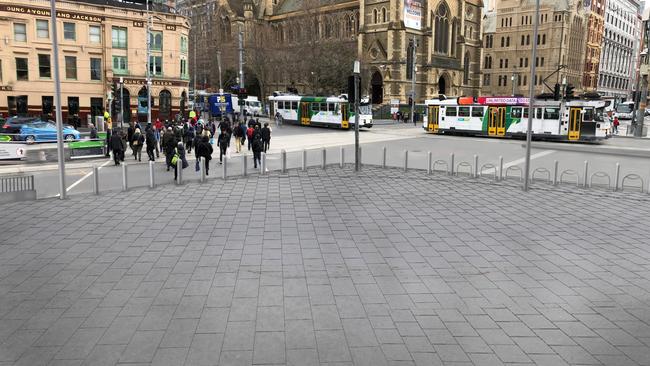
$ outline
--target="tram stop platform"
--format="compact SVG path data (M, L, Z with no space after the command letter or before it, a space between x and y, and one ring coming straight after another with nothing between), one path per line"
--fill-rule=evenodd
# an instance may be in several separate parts
M553 365L650 365L650 240L648 234L649 196L575 189L534 189L528 193L507 185L367 167L357 174L347 166L267 175L118 192L0 205L4 214L0 242L0 365Z

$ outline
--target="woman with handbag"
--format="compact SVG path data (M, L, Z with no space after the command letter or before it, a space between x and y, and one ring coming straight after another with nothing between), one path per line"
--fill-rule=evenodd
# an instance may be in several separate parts
M186 157L185 149L182 142L178 142L177 146L172 157L171 162L174 167L174 180L176 181L178 178L178 168L180 164L182 170L189 166Z

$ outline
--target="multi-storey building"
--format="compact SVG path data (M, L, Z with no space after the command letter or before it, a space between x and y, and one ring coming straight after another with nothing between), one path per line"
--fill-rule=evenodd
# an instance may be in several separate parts
M575 87L576 92L581 92L584 69L585 39L587 24L582 1L574 0L542 0L540 5L539 32L537 39L533 36L535 12L535 0L503 0L496 2L496 12L487 14L486 18L495 18L484 23L489 27L484 29L482 70L483 74L482 90L484 94L498 95L527 94L531 82L536 94L551 92L556 83L561 84L565 81ZM535 60L530 59L533 43L537 43L537 56ZM533 62L537 65L536 74L530 80L530 69Z
M112 92L121 78L125 120L146 116L146 74L147 68L146 33L147 17L144 2L123 2L115 0L56 0L62 100L61 110L64 119L77 114L84 122L88 116L102 115L104 110L110 107L109 100L113 100L113 115L117 116L114 100L120 96ZM0 32L4 40L0 48L0 113L4 115L37 115L54 116L54 95L51 22L49 2L40 0L0 0ZM188 41L189 25L186 18L177 14L165 4L157 2L152 5L151 59L150 57L152 108L153 117L170 118L183 109L188 92ZM140 103L143 96L145 103Z
M583 83L584 90L588 92L593 92L597 91L599 73L600 55L601 55L604 30L604 17L606 0L593 0L584 2L585 10L588 17L588 21L586 43Z
M598 86L598 92L605 96L614 97L618 100L623 100L631 98L633 90L635 90L637 77L638 48L640 36L641 23L640 19L641 5L637 0L611 0L607 2L605 13L605 23L603 41L603 47L600 62Z
M205 85L215 89L217 75L214 55L221 50L224 87L233 73L226 74L228 69L237 70L236 40L239 30L243 33L246 71L254 77L246 79L257 81L262 97L274 90L296 90L301 93L316 93L323 94L340 92L336 85L345 85L345 79L352 70L353 59L360 59L362 66L362 93L370 95L373 104L388 103L389 99L399 99L404 102L411 91L413 78L415 82L416 101L441 94L458 95L477 95L480 82L480 37L482 0L437 1L345 0L320 1L308 0L182 0L177 3L179 10L197 24L192 30L199 53L196 60L198 73L197 87L202 87L201 70L215 70L205 75ZM202 18L214 19L211 29L201 29ZM257 60L264 59L270 65L269 70L260 70ZM415 49L415 76L410 69L413 46Z

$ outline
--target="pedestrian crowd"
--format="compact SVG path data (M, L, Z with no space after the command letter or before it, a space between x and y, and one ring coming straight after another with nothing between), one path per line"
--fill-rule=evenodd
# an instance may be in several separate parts
M209 169L215 143L219 151L219 164L223 164L223 157L229 158L232 154L245 152L246 141L248 141L248 151L252 151L254 168L261 164L261 154L269 150L272 130L268 123L261 124L258 119L251 118L247 121L240 121L236 115L232 120L226 116L219 122L212 120L207 122L194 118L182 123L157 120L152 124L147 124L143 130L139 122L130 122L126 132L120 130L112 131L112 122L108 119L107 126L107 157L111 151L115 166L125 161L125 155L127 147L131 149L134 160L141 161L143 147L146 147L147 158L151 161L155 161L160 157L160 153L164 154L167 171L173 170L175 181L178 177L178 168L184 169L188 167L187 154L191 154L193 149L196 160L195 170L200 171L199 158L204 158L206 175L209 175ZM234 138L234 153L230 148Z

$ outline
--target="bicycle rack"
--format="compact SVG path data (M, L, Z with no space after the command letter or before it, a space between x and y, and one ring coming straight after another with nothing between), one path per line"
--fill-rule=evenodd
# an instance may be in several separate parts
M455 175L458 176L461 174L460 169L461 167L465 167L469 168L469 171L467 172L468 176L470 176L471 178L472 174L473 168L471 163L465 162L461 162L456 165L456 170Z
M518 171L519 173L519 178L520 182L523 181L523 171L520 167L516 166L510 166L512 167L508 167L505 171L505 174L504 179L506 180L511 177L509 173L511 172L509 171Z
M572 176L575 176L576 180L576 186L579 187L579 181L580 181L578 172L574 170L568 169L570 170L565 170L560 174L559 183L565 183L564 179L563 181L564 175Z
M435 162L434 160L432 167L432 171L434 172L438 171L439 172L445 172L445 173L449 171L449 166L447 161L443 160L436 160ZM444 170L436 170L436 166L439 165L444 166Z
M590 175L589 179L589 183L588 187L592 189L594 177L599 178L607 178L607 188L610 189L612 188L611 183L611 179L610 175L605 172L604 172L598 171L600 172L595 172Z
M539 168L534 169L531 175L531 181L533 181L533 183L536 179L536 173L545 174L546 174L547 180L546 178L547 184L551 184L552 183L551 178L551 173L548 169L541 167Z
M621 191L624 191L625 185L625 181L628 179L634 181L640 181L641 183L640 187L640 192L643 193L644 191L644 181L642 177L640 175L636 174L628 174L623 177L621 184Z
M479 175L481 178L484 174L484 170L488 169L492 169L494 170L493 175L495 181L498 181L498 177L497 168L494 164L486 163L488 164L485 164L480 167Z

